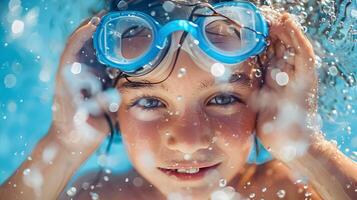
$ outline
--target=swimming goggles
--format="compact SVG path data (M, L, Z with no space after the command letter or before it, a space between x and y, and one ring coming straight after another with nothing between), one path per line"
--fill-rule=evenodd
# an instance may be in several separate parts
M161 24L151 16L143 12L130 10L110 12L103 17L93 37L94 46L98 60L105 65L119 69L121 72L130 76L140 76L148 73L158 66L169 51L170 47L173 42L172 36L174 32L182 31L187 33L190 45L186 45L197 59L208 60L212 63L220 63L224 65L236 65L244 61L250 57L260 54L265 48L267 44L266 39L268 36L268 26L262 15L256 6L250 2L242 1L232 1L219 3L207 6L201 6L202 9L193 10L189 20L185 20L179 19L171 21L165 24ZM192 16L196 17L194 20Z

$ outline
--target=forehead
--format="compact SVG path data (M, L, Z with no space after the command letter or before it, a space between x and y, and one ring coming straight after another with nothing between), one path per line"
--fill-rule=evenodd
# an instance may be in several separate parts
M255 70L257 69L257 65L250 61L243 62L233 70L227 68L228 73L222 77L216 77L207 69L205 70L195 64L189 55L182 55L184 56L179 56L177 64L164 69L160 65L148 74L140 77L129 77L130 82L125 79L120 79L118 86L120 89L124 89L159 88L169 91L177 90L174 88L178 88L184 87L187 92L194 88L205 88L213 86L218 86L233 83L237 86L243 86L246 88L258 86L260 80L255 75ZM184 68L185 74L181 73ZM159 82L161 84L151 84Z

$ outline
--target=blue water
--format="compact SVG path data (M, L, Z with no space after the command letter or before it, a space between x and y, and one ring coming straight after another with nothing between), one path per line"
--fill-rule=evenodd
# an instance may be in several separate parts
M90 15L90 10L94 8L99 9L102 5L101 1L93 0L79 0L75 1L63 0L29 0L25 1L13 0L1 0L0 5L0 101L0 183L10 176L13 172L29 154L34 146L47 131L51 121L51 105L54 83L54 78L60 54L64 46L67 37L80 23L83 19ZM356 112L357 104L357 89L354 78L357 73L357 1L327 1L323 4L316 5L316 0L310 1L304 0L308 20L302 21L307 27L307 33L309 37L317 41L322 48L316 52L321 56L321 66L319 70L321 79L320 96L320 113L323 120L323 130L329 140L335 140L342 152L354 160L357 160L357 116ZM111 171L120 172L130 169L130 164L122 144L115 143L111 152L112 164ZM98 156L103 148L98 151L80 168L80 173L89 169L98 168ZM16 19L25 22L22 35L14 36L12 28ZM304 15L302 7L285 4L284 7L291 12ZM265 150L257 158L251 157L251 161L256 160L259 164L270 158ZM309 11L309 4L317 11ZM335 76L336 70L339 74L344 76ZM15 31L21 29L21 23ZM326 21L320 21L323 17ZM336 10L331 10L334 6Z

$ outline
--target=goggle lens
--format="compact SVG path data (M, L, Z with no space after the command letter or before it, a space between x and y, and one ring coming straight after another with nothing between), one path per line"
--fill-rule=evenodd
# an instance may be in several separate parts
M151 26L142 19L138 17L133 16L131 17L121 17L117 19L110 21L106 27L106 47L105 51L111 58L117 62L122 63L126 63L133 62L134 60L139 58L149 51L151 46L153 42L153 32Z
M216 17L206 17L205 22L204 33L207 41L216 48L223 53L227 55L235 55L244 53L249 51L254 48L258 40L256 34L253 30L255 30L255 22L256 24L255 16L252 10L245 9L245 8L234 7L226 7L218 8L217 11L228 18L225 18L221 16ZM252 29L251 31L248 28Z

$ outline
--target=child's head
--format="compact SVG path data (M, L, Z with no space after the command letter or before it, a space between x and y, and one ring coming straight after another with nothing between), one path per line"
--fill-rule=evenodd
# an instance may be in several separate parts
M232 180L238 173L246 162L252 143L251 137L254 131L256 119L256 113L249 104L249 99L260 86L260 76L257 76L256 71L260 66L256 64L255 59L249 59L226 70L223 77L218 77L214 69L208 70L210 66L202 66L205 62L200 62L188 52L179 48L172 48L162 62L152 71L144 75L136 77L121 77L117 84L117 88L120 92L122 99L117 118L120 125L120 130L130 158L136 170L142 174L145 178L165 194L176 192L187 193L197 196L204 197L217 187L220 179ZM131 10L137 10L148 13L160 22L168 21L172 18L187 19L188 9L181 7L180 15L170 14L165 14L154 5L151 11L145 0L138 4L126 5ZM140 46L146 44L145 39L140 39L140 44L136 43L124 52L127 58L135 57ZM183 33L179 31L172 34L174 39L171 45L176 46ZM178 173L176 169L187 169L187 173ZM150 1L153 5L159 1ZM218 64L218 75L221 70ZM194 173L190 178L189 171ZM203 174L202 178L196 175Z

